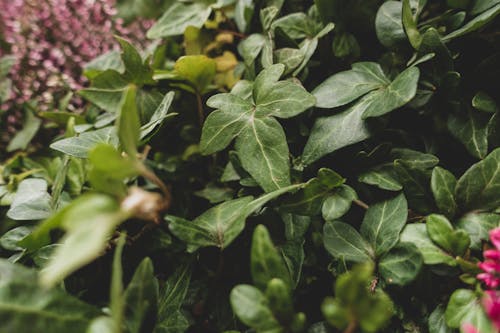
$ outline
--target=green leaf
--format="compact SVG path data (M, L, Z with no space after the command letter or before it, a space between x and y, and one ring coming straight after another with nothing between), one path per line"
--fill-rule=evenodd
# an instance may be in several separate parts
M319 213L327 196L333 191L344 183L345 179L335 172L326 168L321 168L316 177L308 181L301 190L284 198L280 206L280 211L312 216Z
M295 288L299 283L302 271L302 267L305 259L305 255L303 247L304 243L304 240L290 240L280 247L280 251L287 268L292 281L293 282L292 287Z
M140 123L136 101L137 87L130 85L124 92L120 105L120 112L116 122L118 135L121 147L127 154L130 158L135 159L137 154L137 148L140 137Z
M407 36L410 43L416 51L418 50L422 41L422 37L418 31L416 18L413 15L409 0L403 0L402 11L402 21L404 30Z
M211 208L191 222L183 219L170 216L166 216L166 220L170 222L169 227L171 231L175 236L188 243L188 251L193 252L200 247L212 246L216 246L222 249L226 248L244 229L246 218L255 211L259 209L269 201L285 193L299 188L301 185L294 185L266 194L254 200L251 196L244 197L228 201Z
M106 174L110 178L119 180L123 180L129 177L137 176L140 172L138 165L133 161L122 156L117 149L110 145L106 144L99 144L89 152L89 160L92 166L97 172Z
M493 20L494 20L497 15L500 14L500 4L496 4L496 5L478 15L468 22L465 25L443 37L443 41L447 42L453 39L464 35L477 30L481 28Z
M375 22L376 33L381 44L389 48L394 47L406 39L405 32L403 28L402 16L403 4L399 1L387 1L382 4L377 12Z
M103 110L113 113L118 113L124 90L127 88L128 82L123 76L123 75L113 70L106 70L95 77L92 81L92 86L81 90L77 93Z
M341 217L348 212L351 206L353 200L358 199L356 192L349 186L345 185L341 185L333 194L327 197L323 203L321 210L323 218L327 221L332 221Z
M443 215L432 214L427 217L426 226L428 234L433 241L445 250L457 256L463 256L469 247L471 241L467 233L463 230L454 230L450 222Z
M152 76L153 73L149 66L144 63L141 56L135 47L126 40L119 37L115 37L118 41L122 49L122 52L121 56L125 69L124 77L128 80L127 81L141 86L145 84L154 84L155 82Z
M244 61L246 66L251 66L262 50L264 46L266 39L264 35L260 34L251 34L238 45L238 52L242 57Z
M366 213L361 226L361 234L371 245L374 250L377 257L387 253L391 248L395 246L399 239L399 235L406 223L408 212L408 207L404 194L400 194L394 198L370 206Z
M451 266L455 266L456 264L454 257L449 254L445 252L433 243L429 237L426 230L426 225L422 224L408 224L404 229L401 234L400 241L403 242L413 243L418 249L422 255L424 263L428 265L444 264Z
M89 151L95 146L101 143L105 143L117 147L118 145L118 137L114 128L110 127L106 127L98 130L83 133L78 136L64 139L55 142L50 145L50 148L64 153L68 155L80 158L87 158Z
M252 277L255 285L264 292L269 282L274 278L279 278L286 284L288 288L291 288L292 284L288 270L283 259L275 247L265 226L259 224L254 231L252 242L250 264Z
M492 213L470 212L459 219L456 223L456 227L460 229L465 230L469 236L471 240L471 248L475 250L480 250L482 247L482 242L489 240L489 231L499 226L500 222L500 217L498 214Z
M444 306L440 304L435 309L430 315L428 321L428 323L429 333L452 333L452 329L450 328L446 325L445 314L445 308Z
M6 250L11 251L22 251L24 247L20 247L18 244L19 241L28 235L32 232L32 228L24 226L20 226L12 229L4 233L0 238L0 246Z
M482 91L480 91L473 97L472 102L472 106L476 109L485 112L490 113L494 113L498 111L498 107L494 99L489 96L489 95Z
M349 103L371 91L384 87L390 83L379 64L372 62L353 63L351 70L340 72L330 77L314 89L312 93L316 98L317 101L316 106L322 108L332 108L341 106Z
M484 311L481 305L481 302L473 291L464 289L457 289L451 296L445 312L445 316L447 325L452 328L460 328L463 323L468 323L475 327L480 333L492 333L495 331L492 326L490 321Z
M414 244L401 242L390 250L390 251L381 258L378 264L378 268L381 275L387 283L403 286L413 281L419 272L423 263L422 255L420 253L418 249Z
M126 306L125 311L125 319L130 333L138 333L146 331L150 332L153 328L156 320L158 303L158 282L154 275L154 270L152 262L149 258L145 258L137 268L132 278L125 291L124 296Z
M324 245L327 251L333 256L337 258L355 262L362 262L371 261L374 255L374 251L370 246L353 227L345 223L334 221L336 222L327 222L324 226L323 230L324 236Z
M87 78L92 80L98 75L103 72L107 70L113 70L119 73L125 73L125 67L119 52L115 50L112 50L101 55L95 58L83 66L84 74Z
M500 197L498 194L498 189L500 186L500 147L492 152L483 160L475 164L466 171L462 177L458 180L455 193L458 206L468 210L481 209L487 210L496 208L500 206Z
M141 126L140 131L140 136L141 140L142 140L158 131L161 126L166 119L177 114L174 113L168 113L169 110L174 98L175 93L172 91L164 95L162 101L153 114L147 123Z
M38 286L35 271L27 269L20 265L13 264L1 258L0 263L0 304L0 331L5 332L52 332L56 333L71 332L84 332L92 319L100 313L97 309L58 289L46 289Z
M431 154L424 153L414 150L406 148L395 148L391 150L391 157L397 161L402 162L407 166L411 168L420 169L427 169L432 168L439 163L439 159L435 156Z
M264 294L258 289L249 285L238 285L231 291L230 300L233 310L239 319L245 324L253 328L258 332L277 333L282 332L280 324L274 316L270 308L267 300Z
M431 180L431 187L436 204L440 211L449 218L452 218L455 214L457 210L457 204L455 198L455 189L457 182L456 178L452 173L447 170L440 167L435 167L433 170Z
M118 329L122 324L124 316L125 305L123 291L123 278L122 257L123 249L125 245L126 235L125 233L120 233L117 241L116 246L113 257L110 290L110 314L112 319L114 323L114 333L119 333L121 329Z
M358 177L358 180L363 183L376 186L381 189L391 191L399 191L403 189L403 187L398 178L393 167L390 163L389 165L383 165L373 168L366 172L361 173Z
M280 279L276 278L270 280L265 291L265 295L269 303L269 307L273 313L276 318L282 323L289 323L292 321L294 313L293 308L293 303L290 291L290 286Z
M278 121L273 118L259 118L252 116L237 138L235 147L243 167L257 182L267 193L290 185L289 152L284 131Z
M488 151L488 124L489 118L485 117L485 115L477 112L469 111L465 117L460 115L450 114L447 124L450 133L462 143L470 154L481 159L487 155Z
M42 121L38 118L30 111L25 111L25 119L23 123L23 128L16 132L15 136L11 139L7 148L7 152L11 152L17 150L22 150L26 148L38 131L41 125Z
M147 37L151 39L155 39L178 35L182 35L187 27L190 26L201 28L210 15L212 11L211 7L208 5L206 1L199 1L197 2L175 2L169 6L169 7L160 18L147 32Z
M60 225L66 232L65 236L61 239L61 245L57 247L49 263L42 271L40 277L41 283L46 286L52 286L67 276L81 267L89 263L102 254L110 237L117 226L127 218L127 215L120 211L118 204L114 199L105 195L95 194L88 194L68 206L55 221L51 221L50 224Z
M52 212L51 202L51 198L47 191L48 187L47 182L42 179L29 178L22 181L19 185L10 207L7 213L8 217L14 220L40 220L49 217Z
M203 94L207 91L208 86L212 83L216 73L216 61L204 55L189 55L187 56L183 56L178 59L175 64L174 69L181 79L188 81L194 88L196 93Z

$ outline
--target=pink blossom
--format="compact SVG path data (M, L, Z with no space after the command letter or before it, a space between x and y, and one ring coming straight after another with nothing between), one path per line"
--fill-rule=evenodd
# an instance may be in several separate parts
M485 259L485 261L478 264L479 268L484 272L479 274L478 273L477 278L481 281L483 281L488 288L495 289L500 286L500 228L497 228L490 231L490 239L495 248L490 250L484 251L483 255Z
M480 333L475 327L468 323L462 325L461 329L463 333Z
M482 300L483 306L488 316L496 328L500 330L500 293L496 291L490 291L486 291L484 295Z

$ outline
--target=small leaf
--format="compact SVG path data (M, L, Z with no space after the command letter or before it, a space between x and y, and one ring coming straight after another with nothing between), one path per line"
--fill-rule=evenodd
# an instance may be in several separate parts
M405 32L411 44L415 50L418 50L422 41L422 37L419 32L417 27L417 23L412 11L409 0L403 0L402 11L402 21Z
M276 249L265 226L260 225L255 228L252 241L251 256L250 260L252 277L255 285L264 292L269 282L274 278L279 278L286 284L288 288L291 288L292 284L288 270L282 258Z
M469 247L470 243L470 239L467 233L463 230L454 231L451 224L444 216L432 214L427 217L426 226L428 235L434 242L445 250L457 256L463 256L465 252Z
M40 220L49 217L52 212L51 202L51 198L47 191L48 188L46 180L31 178L22 181L19 185L10 207L7 213L8 217L14 220Z
M493 113L497 112L498 108L498 107L494 99L492 98L484 92L480 91L473 97L472 102L472 106L476 109L485 112L489 113Z
M166 94L165 95L161 103L157 108L147 123L141 126L140 130L141 130L140 136L141 140L147 137L152 133L155 133L166 119L176 114L173 113L168 113L174 97L175 93L171 91Z
M12 152L16 150L25 149L31 141L38 131L41 125L42 121L34 115L31 111L27 111L26 114L22 129L16 132L15 136L11 139L7 148L7 152Z
M388 252L398 242L400 233L406 223L408 212L407 203L404 194L400 194L394 198L370 206L366 213L361 226L361 233L366 240L370 243L375 252L376 256L380 256Z
M183 79L188 81L195 89L196 93L201 94L205 93L208 87L212 82L216 73L216 61L204 55L190 55L181 57L176 62L174 68L175 72Z
M414 244L401 242L393 248L381 258L378 264L378 268L380 273L387 283L403 286L413 281L419 272L423 263L422 255Z
M106 127L98 130L83 133L78 136L64 139L55 142L50 145L50 148L78 158L87 158L89 151L95 146L100 143L106 143L116 147L118 146L118 137L114 128L110 127Z
M433 170L431 180L431 187L436 204L440 211L442 213L451 219L454 216L457 210L457 206L455 198L455 189L457 181L454 175L450 172L444 169L436 166Z
M355 262L364 262L371 261L374 254L373 250L370 246L352 226L341 222L327 222L324 226L323 232L324 234L324 245L327 251L333 256L337 258Z
M120 105L120 112L116 122L117 126L117 133L120 141L121 147L127 154L130 158L135 159L137 154L137 148L140 136L140 122L136 102L137 87L130 85L124 92Z
M376 186L381 189L391 191L399 191L403 189L403 187L398 178L396 174L392 165L381 165L359 175L358 180L363 183Z
M145 65L140 55L134 46L133 46L126 40L120 37L116 37L122 49L121 57L125 68L124 78L125 77L127 81L141 86L145 84L154 84L155 82L152 76L152 71L147 64Z
M500 4L496 4L496 5L483 12L477 16L460 28L443 37L443 41L447 42L453 39L464 35L477 30L481 28L487 24L491 21L494 20L497 15L500 14Z
M324 202L321 209L323 218L327 221L332 221L341 217L348 212L351 206L353 200L357 199L357 195L355 191L350 187L346 185L341 185L334 193L326 198Z
M24 226L20 226L10 230L4 233L0 238L0 246L6 250L11 251L22 251L24 247L20 247L18 244L19 241L24 238L32 232L32 228Z
M480 301L472 290L458 289L451 296L445 312L445 316L447 325L452 328L460 328L462 324L469 323L482 333L492 333L495 331L492 326L490 321L484 312Z
M450 133L462 143L470 154L478 158L484 158L488 152L488 124L489 118L485 117L486 115L476 112L468 111L465 117L460 115L450 114L447 124Z

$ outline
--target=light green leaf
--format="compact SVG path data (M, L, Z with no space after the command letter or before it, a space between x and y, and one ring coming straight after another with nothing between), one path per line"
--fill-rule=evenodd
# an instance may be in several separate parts
M200 1L196 2L175 2L169 7L152 27L147 31L147 37L151 39L155 39L184 34L185 29L189 26L193 26L199 28L201 28L211 14L212 10L206 1Z
M348 212L351 206L353 200L357 199L357 195L355 191L350 187L346 185L341 185L333 194L327 197L323 203L321 210L323 218L327 221L332 221L341 217Z
M483 242L489 240L489 231L499 226L500 226L500 217L497 213L492 213L470 212L459 219L456 223L456 227L459 229L465 230L469 236L471 240L471 248L475 250L481 250Z
M123 93L127 86L128 82L123 76L123 75L113 70L106 70L95 77L92 81L92 86L78 91L79 96L80 95L103 110L113 113L118 113Z
M406 223L408 212L408 207L404 194L398 194L395 198L384 201L370 206L366 213L361 226L361 234L371 245L374 250L377 257L387 253L398 242L400 233Z
M386 77L379 64L371 62L366 62L362 63L357 63L353 64L353 69L337 73L330 77L314 89L312 93L316 98L317 101L316 106L322 108L333 108L347 104L373 90L381 88L391 83Z
M158 282L154 275L154 270L152 262L149 258L145 258L138 267L126 289L124 294L125 306L125 319L130 333L152 332L157 314L158 300Z
M257 182L267 193L290 185L289 154L285 133L278 121L272 118L259 118L251 116L247 125L241 132L237 138L235 147L243 167Z
M481 159L487 155L488 151L488 127L489 117L483 114L475 112L469 110L465 116L450 114L447 124L450 133L462 143L470 154Z
M370 246L353 227L345 223L334 221L336 222L327 222L324 226L323 233L324 231L324 245L327 251L333 256L337 258L355 262L362 262L371 261L374 255L374 251Z
M451 266L455 266L456 262L453 256L445 252L433 243L429 237L427 233L425 224L410 224L406 226L401 234L400 241L405 242L413 243L418 249L422 255L424 263L428 265L443 264Z
M42 179L29 178L22 181L19 185L9 209L7 212L8 217L14 220L40 220L49 217L52 212L51 202L51 198L47 191L48 187L47 182Z
M344 183L345 179L335 172L326 168L321 168L316 177L308 181L301 190L284 198L280 206L280 211L285 212L291 212L296 214L313 216L319 213L326 197L333 191Z
M168 113L174 97L175 93L171 91L164 96L162 101L153 114L147 123L141 126L140 131L140 139L143 140L151 134L152 135L159 129L164 121L168 118L177 114L173 113Z
M266 41L265 35L260 34L252 34L238 44L238 52L242 57L246 65L248 66L252 65L262 50Z
M189 82L194 88L196 93L203 94L207 91L208 86L212 83L216 73L216 61L204 55L187 55L179 58L176 62L174 67L175 73L179 75L180 78Z
M250 264L253 281L255 286L264 291L270 281L274 278L279 278L286 284L289 289L292 287L291 277L283 259L275 247L265 226L259 224L254 231L252 242Z
M140 173L139 166L133 160L123 157L116 148L107 144L99 144L89 152L89 160L92 166L97 172L104 173L110 178L119 180L123 180L129 177L136 176Z
M11 139L7 147L7 152L10 152L21 149L26 149L26 148L38 131L42 123L41 119L37 118L31 111L25 111L25 119L23 123L23 128L16 132L15 136Z
M433 170L431 180L431 187L436 204L440 211L449 218L452 218L455 214L457 210L457 205L455 199L455 189L457 182L456 178L452 173L447 170L440 167L435 167Z
M6 250L11 251L22 251L24 247L18 246L18 242L32 232L32 228L24 226L20 226L12 229L4 233L0 238L0 246Z
M458 180L455 193L457 202L459 206L469 210L478 209L494 209L500 207L500 196L498 195L500 187L500 147L492 152L483 160L475 164L465 172L463 176Z
M380 7L376 15L375 23L376 33L381 44L389 48L394 47L406 39L406 36L403 28L402 15L403 4L399 1L385 1Z
M49 290L38 286L35 271L27 269L21 265L13 264L1 258L0 263L0 304L0 331L5 332L52 332L56 333L73 332L84 332L90 323L91 319L99 315L99 310L58 289Z
M422 41L422 37L417 27L417 21L415 16L413 15L409 0L403 0L402 11L402 21L404 30L407 36L410 43L416 51L418 50Z
M249 285L238 285L231 291L230 298L231 305L238 318L245 324L255 329L257 332L278 333L282 332L281 326L273 314L270 308L267 300L263 293L258 289Z
M57 247L48 265L41 271L40 278L41 283L46 286L52 286L63 279L67 276L81 267L89 263L102 254L110 237L117 226L127 218L127 215L121 212L116 201L110 197L98 194L90 194L85 197L81 197L81 200L75 201L67 207L57 221L61 227L67 231L65 235L61 240L62 245Z
M101 143L109 144L115 147L118 147L118 137L114 128L112 127L108 127L97 130L83 133L78 136L64 139L55 142L50 145L50 148L78 158L87 158L89 151L95 146Z
M468 22L465 25L458 29L443 37L443 41L447 42L453 39L464 35L477 30L481 28L493 20L494 20L497 15L500 14L500 4L496 4L496 5L478 15Z
M378 264L378 268L381 275L388 284L393 284L403 286L413 281L419 272L423 263L422 257L418 249L414 244L401 242L390 250L390 251L381 258Z
M469 247L471 241L467 233L463 230L454 230L450 222L443 215L432 214L427 217L426 222L427 233L434 243L435 243L448 252L458 256L463 256Z
M117 131L121 147L131 159L135 159L137 154L137 148L140 137L140 121L136 103L137 87L130 84L124 92L120 105L120 112L116 121Z
M399 191L403 189L403 187L398 178L393 166L391 164L387 165L383 165L373 168L368 171L363 173L358 176L358 180L363 183L376 186L381 189L391 191Z
M99 74L107 70L113 70L119 73L123 74L125 71L125 67L119 52L115 50L112 50L101 55L95 58L83 66L84 74L87 78L91 79L95 78Z
M473 97L472 102L472 106L476 109L484 112L491 113L495 113L498 111L498 107L494 99L489 96L489 95L482 91L480 91Z
M463 323L468 323L475 327L478 332L485 333L491 333L495 332L490 321L482 308L480 300L472 290L458 289L451 296L445 312L445 316L447 325L452 328L460 328Z

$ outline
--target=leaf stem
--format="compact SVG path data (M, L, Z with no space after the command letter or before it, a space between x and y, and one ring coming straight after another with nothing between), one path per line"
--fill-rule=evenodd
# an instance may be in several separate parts
M368 205L364 202L358 199L354 199L353 202L353 203L366 210L369 209L369 205Z
M163 181L153 172L147 168L144 164L141 163L139 168L140 172L141 175L145 178L149 180L159 187L161 191L163 194L164 199L164 203L163 210L168 210L171 204L172 197L170 191Z
M200 127L203 125L204 121L204 112L203 108L202 99L201 95L197 92L196 94L197 104L197 108L199 120Z

